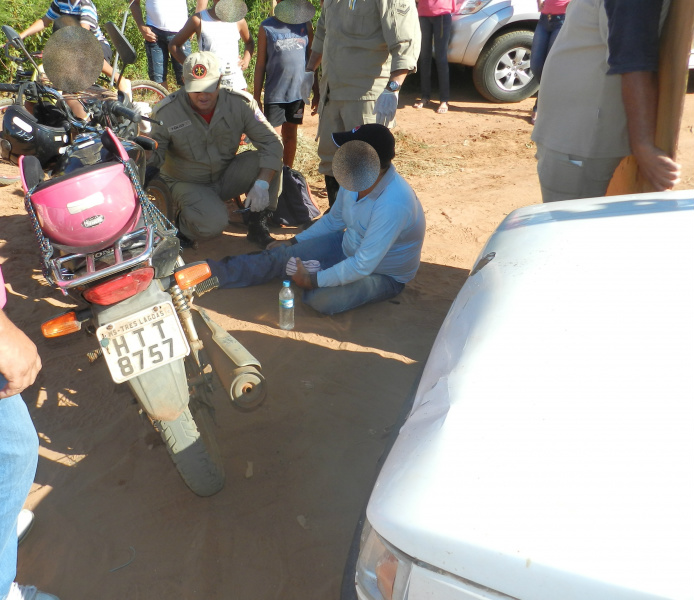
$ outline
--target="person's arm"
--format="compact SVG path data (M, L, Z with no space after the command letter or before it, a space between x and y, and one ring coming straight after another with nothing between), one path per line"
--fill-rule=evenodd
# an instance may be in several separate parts
M16 395L34 383L37 375L41 368L41 361L34 343L20 330L12 323L2 310L0 310L0 372L8 382L0 391L0 399Z
M25 39L25 38L40 32L52 22L46 15L35 21L31 26L19 34L21 39Z
M242 59L239 60L239 65L242 71L247 69L248 67L255 48L254 41L250 33L246 19L241 19L237 24L240 36L244 43L244 53Z
M313 93L311 103L311 114L314 115L317 113L318 107L320 100L320 88L318 75L315 75L312 90ZM307 48L307 64L309 63L311 54L310 49L312 47L314 35L313 27L311 22L307 22L308 47ZM317 65L314 70L318 68Z
M267 37L263 26L261 25L258 32L258 46L254 76L254 81L253 96L256 101L260 106L261 100L261 95L264 84L266 72L267 50Z
M146 25L142 12L141 4L141 0L133 0L130 6L130 9L136 24L146 42L157 42L157 35Z
M208 5L208 0L197 0L195 12L198 13L202 11L203 10L207 9Z
M659 56L659 27L662 15L662 0L605 0L605 10L607 17L608 75L621 76L621 86L631 150L636 159L641 173L657 191L671 189L679 182L680 166L655 145L655 128L658 99L657 75Z
M658 94L657 74L652 72L635 72L622 74L622 93L627 119L627 123L631 150L638 164L640 172L651 184L656 191L662 191L672 189L680 180L681 166L654 144Z
M315 72L321 64L325 37L325 11L323 9L316 25L316 30L310 45L311 50L306 67L306 71L311 71Z
M395 81L402 85L408 73L415 72L421 44L421 33L416 5L413 0L396 0L395 10L381 9L381 25L383 33L391 58L391 81ZM382 0L388 2L393 0Z
M182 64L185 62L186 56L182 49L186 42L195 34L200 34L201 24L200 18L196 13L188 19L181 30L173 37L168 46L169 51L176 61Z

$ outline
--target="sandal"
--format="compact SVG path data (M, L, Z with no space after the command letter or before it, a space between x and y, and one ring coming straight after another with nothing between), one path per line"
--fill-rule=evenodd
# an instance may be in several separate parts
M448 103L446 102L441 102L439 107L437 108L436 113L439 114L444 114L448 112Z
M422 98L421 100L417 100L413 105L413 108L417 109L421 109L431 101L427 98Z

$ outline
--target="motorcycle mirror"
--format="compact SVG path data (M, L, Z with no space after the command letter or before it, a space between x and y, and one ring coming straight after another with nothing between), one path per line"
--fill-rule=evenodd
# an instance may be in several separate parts
M65 27L53 33L44 47L43 58L43 64L46 75L54 87L64 92L72 93L82 91L95 83L102 70L104 59L101 45L93 33L81 27ZM75 60L75 56L79 56L81 60Z
M3 25L2 30L9 42L15 45L17 41L22 41L18 33L12 27L7 25Z
M113 22L110 21L105 23L105 28L113 45L120 56L125 66L135 63L137 57L136 52L131 44Z

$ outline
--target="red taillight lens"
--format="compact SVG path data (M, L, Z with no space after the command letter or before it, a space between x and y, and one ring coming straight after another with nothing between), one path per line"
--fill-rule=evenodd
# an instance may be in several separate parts
M153 278L155 270L151 267L146 267L128 273L107 281L92 288L84 293L84 298L91 303L106 306L111 305L131 297L146 289Z

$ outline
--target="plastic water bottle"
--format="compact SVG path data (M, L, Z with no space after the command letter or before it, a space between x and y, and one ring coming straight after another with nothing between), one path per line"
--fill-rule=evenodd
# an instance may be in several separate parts
M290 286L290 280L285 280L279 294L279 328L286 330L290 330L294 328L294 293Z

